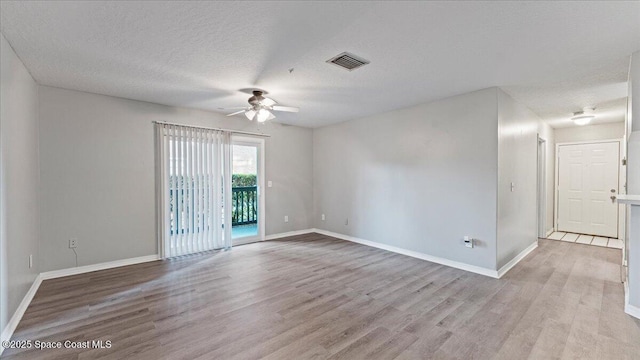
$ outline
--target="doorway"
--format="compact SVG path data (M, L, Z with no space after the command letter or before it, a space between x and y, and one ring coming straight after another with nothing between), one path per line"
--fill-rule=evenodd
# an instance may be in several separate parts
M231 201L232 209L231 213L232 225L231 235L234 246L264 240L264 196L262 188L264 169L263 163L264 155L264 139L260 139L248 137L234 136L232 140L232 197Z
M558 232L589 235L600 237L618 239L619 207L615 200L618 193L619 178L620 141L602 141L603 142L557 144L557 179L556 224Z

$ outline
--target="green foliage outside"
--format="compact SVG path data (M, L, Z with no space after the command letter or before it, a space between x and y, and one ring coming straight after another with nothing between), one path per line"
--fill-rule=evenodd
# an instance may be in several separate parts
M236 189L243 187L252 187L257 185L257 178L255 174L232 174L232 188L234 188L232 195L232 225L256 223L257 219L257 194L255 189Z
M257 184L257 176L254 174L233 174L232 177L232 187L241 187L256 186Z
M257 176L254 174L232 174L232 187L242 187L257 186ZM183 181L186 179L193 179L190 177L173 175L170 180L172 189L178 186L178 181ZM205 182L207 181L206 176L201 177L203 178L199 178L199 181ZM190 186L194 186L193 181L188 185ZM185 186L184 181L180 186Z

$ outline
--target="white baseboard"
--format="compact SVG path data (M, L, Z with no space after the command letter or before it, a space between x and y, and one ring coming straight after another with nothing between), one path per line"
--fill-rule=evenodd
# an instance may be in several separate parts
M40 273L36 278L16 310L0 336L2 341L10 340L17 326L36 293L43 280L51 279L91 272L101 270L136 264L159 260L159 255L150 255L146 256L120 260L90 265L71 268L52 271ZM5 349L0 345L0 355Z
M625 295L625 305L624 310L627 314L636 318L640 319L640 307L632 306L634 305L629 304L629 293L628 284L626 281L624 285Z
M529 253L537 247L537 242L531 245L498 271L454 261L434 256L396 247L324 230L312 228L308 229L275 234L266 236L264 240L272 240L292 236L308 234L313 232L372 247L428 261L495 278L499 278L503 275ZM159 260L158 254L83 266L46 272L39 274L36 278L1 335L2 341L9 340L37 291L43 280L58 278L73 275L114 268ZM625 310L628 314L640 318L640 309L630 305L626 302ZM0 345L0 354L4 351Z
M379 243L333 232L320 229L312 229L314 232L352 242L385 250L404 255L420 259L459 269L495 278L499 277L497 271L477 266L467 264L439 257L400 248L393 246Z
M1 342L10 340L15 330L21 319L36 293L42 281L41 275L37 275L35 279L30 288L23 298L10 320L7 324L0 337ZM5 348L0 345L0 356Z
M305 230L300 230L287 232L268 235L264 238L265 241L278 239L286 237L308 234L314 232L314 229L303 229Z
M631 305L628 303L626 303L625 306L625 313L638 319L640 319L640 307L638 307Z
M498 278L500 278L505 274L525 257L531 252L537 248L538 246L538 242L537 240L525 249L510 261L498 270Z
M149 255L140 257L125 259L102 263L58 270L50 271L41 273L42 280L44 280L74 275L96 271L131 265L148 262L155 261L160 259L159 255Z

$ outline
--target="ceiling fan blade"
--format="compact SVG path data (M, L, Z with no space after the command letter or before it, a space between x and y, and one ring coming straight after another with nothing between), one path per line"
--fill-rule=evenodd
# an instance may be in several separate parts
M225 115L228 116L232 116L243 113L247 110L243 108L243 110L237 111L233 113Z
M280 106L276 105L271 108L275 111L294 112L299 112L299 108L295 107Z
M221 108L217 108L220 110L232 110L247 109L247 106L242 106L244 107L237 107Z

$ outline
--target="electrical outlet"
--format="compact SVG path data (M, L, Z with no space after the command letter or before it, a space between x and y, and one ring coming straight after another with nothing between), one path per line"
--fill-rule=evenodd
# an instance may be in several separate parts
M515 183L511 182L510 187L511 192L514 192L515 190Z
M69 247L70 249L75 248L77 248L77 242L78 242L77 238L70 238L69 241Z
M469 248L473 248L474 246L474 239L469 236L464 236L464 242L465 246Z
M288 222L289 220L289 219L288 215L285 215L284 218L284 222Z
M29 268L32 268L33 266L33 256L31 253L29 256Z
M322 214L321 217L322 221L325 221L326 217L325 219L325 214Z

